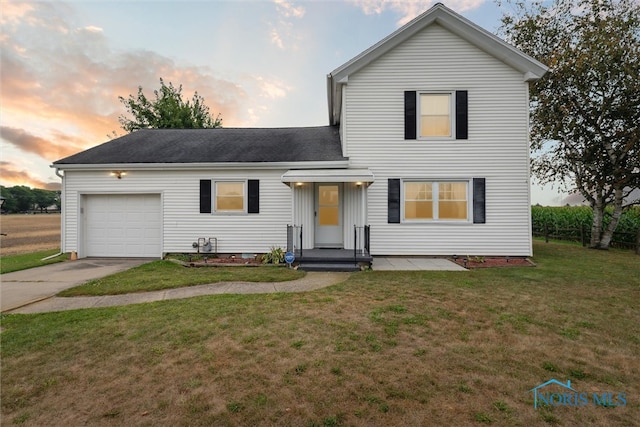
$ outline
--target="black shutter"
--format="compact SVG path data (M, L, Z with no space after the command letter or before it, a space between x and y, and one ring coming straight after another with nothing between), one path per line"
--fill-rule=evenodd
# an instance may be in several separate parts
M473 223L486 223L485 204L485 178L473 178Z
M388 179L388 223L400 223L400 202L401 204L400 195L400 179Z
M211 180L200 180L200 213L212 213L212 184Z
M416 139L417 129L417 95L416 91L404 91L404 116L405 134L404 139Z
M456 139L468 139L468 91L456 91Z
M259 213L259 180L248 180L248 198L247 209L248 213Z

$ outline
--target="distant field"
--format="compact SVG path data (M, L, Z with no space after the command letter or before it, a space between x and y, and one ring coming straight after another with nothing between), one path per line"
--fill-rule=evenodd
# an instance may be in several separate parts
M60 245L60 238L61 214L16 214L14 215L4 215L0 216L0 230L3 235L0 238L0 256L13 255L58 248Z

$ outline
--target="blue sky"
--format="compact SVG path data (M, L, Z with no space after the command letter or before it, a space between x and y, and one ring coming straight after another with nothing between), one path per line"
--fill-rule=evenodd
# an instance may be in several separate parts
M327 125L326 78L328 73L432 6L434 1L378 0L307 1L272 0L238 1L134 1L23 2L0 0L1 89L0 185L23 185L41 188L56 188L60 181L49 166L53 161L106 141L112 132L123 134L117 119L125 111L117 97L136 93L138 85L149 95L159 86L159 77L183 87L183 95L190 97L196 89L214 114L220 113L225 127L277 127ZM491 0L451 0L442 3L491 32L497 31L502 10ZM557 193L533 188L532 203L557 204L561 201Z

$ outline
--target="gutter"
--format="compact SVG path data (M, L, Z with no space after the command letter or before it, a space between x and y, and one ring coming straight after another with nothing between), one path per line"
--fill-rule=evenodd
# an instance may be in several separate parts
M120 163L98 164L54 164L50 166L56 169L56 174L61 177L58 173L58 169L67 170L103 170L118 169L141 170L199 170L203 169L208 170L213 168L218 169L246 169L250 170L285 169L307 169L330 168L343 168L348 167L349 163L348 158L343 160L315 161L287 162L233 162L211 163Z

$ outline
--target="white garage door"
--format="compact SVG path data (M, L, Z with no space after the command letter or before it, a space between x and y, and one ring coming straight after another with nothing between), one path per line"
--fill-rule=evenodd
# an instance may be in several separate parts
M132 195L87 195L84 207L86 256L103 257L153 257L157 258L161 256L161 211L160 194L134 194Z

